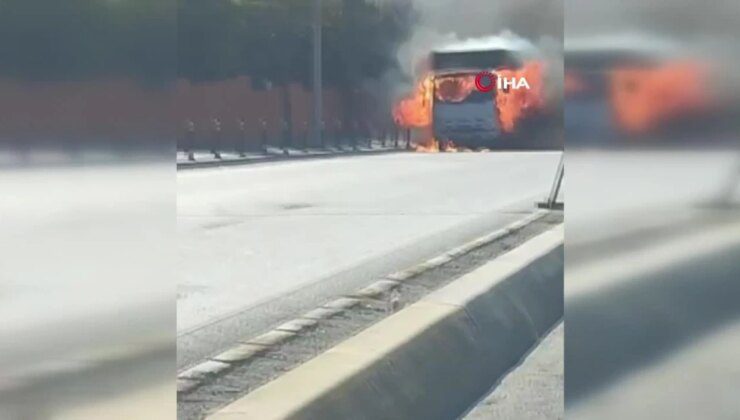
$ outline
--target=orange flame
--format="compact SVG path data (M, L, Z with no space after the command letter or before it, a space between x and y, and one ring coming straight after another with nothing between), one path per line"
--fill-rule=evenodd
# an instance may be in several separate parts
M437 99L447 102L458 103L464 101L476 88L475 80L477 76L473 75L456 75L452 76L442 76L434 79L435 92Z
M402 99L394 106L393 113L394 119L399 126L404 128L421 127L431 126L432 120L432 107L433 77L430 75L423 78L418 84L414 92L410 95Z
M430 153L434 153L439 152L443 150L449 153L456 153L464 150L457 147L454 143L450 141L446 142L444 149L441 147L440 142L433 138L434 137L429 137L428 139L418 143L415 148L416 152Z
M633 133L644 133L667 121L704 109L712 102L705 82L709 79L705 68L696 62L675 62L652 68L625 67L614 69L610 72L609 79L610 96L615 119L621 128Z
M463 102L476 88L475 82L476 74L471 74L448 76L442 75L438 77L431 74L424 77L418 82L414 92L398 101L392 111L396 124L403 128L424 128L425 140L417 143L416 150L422 152L435 152L441 149L431 133L434 96L446 102ZM498 77L517 80L524 78L530 88L498 90L492 102L499 119L499 124L504 132L513 132L522 119L544 106L543 76L543 62L531 61L516 69L498 69L494 71ZM450 144L446 151L459 151L454 144Z
M416 152L429 153L435 153L440 151L439 142L433 138L428 139L423 141L416 144L415 149Z
M519 80L521 78L525 79L530 88L510 89L502 89L497 91L495 101L499 116L499 120L503 131L510 133L514 131L518 123L526 116L541 109L544 105L543 76L543 63L536 61L525 62L521 69L501 69L494 71L499 78Z

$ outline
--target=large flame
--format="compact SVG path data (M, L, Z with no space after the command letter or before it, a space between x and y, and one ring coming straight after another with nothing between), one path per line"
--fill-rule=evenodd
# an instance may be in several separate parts
M417 143L414 150L417 152L430 153L435 153L440 151L439 143L436 139L432 138L427 138Z
M613 69L609 75L609 93L616 123L624 130L634 133L645 133L657 127L661 124L704 109L711 103L709 89L706 83L709 79L706 69L698 63L685 61L668 63L655 67L624 67Z
M417 144L415 147L415 152L432 153L436 153L442 151L449 153L465 152L469 152L471 149L460 148L455 145L454 142L450 141L445 142L444 149L441 145L441 143L432 137L427 137L426 139L419 142Z
M510 133L514 131L519 123L527 116L541 109L544 105L543 76L543 64L538 61L531 61L525 63L521 68L515 69L499 69L495 71L497 76L508 80L524 78L529 86L529 89L522 88L518 89L502 89L497 91L495 101L501 127L503 131Z
M426 152L435 152L440 150L439 143L433 137L431 128L432 124L434 96L439 100L455 103L464 101L476 88L475 82L476 74L465 74L436 76L432 74L427 75L420 80L411 94L398 101L393 108L393 117L398 126L405 129L420 128L424 134L421 141L417 142L416 150ZM509 80L525 79L530 89L502 89L492 94L492 107L502 131L510 133L515 131L518 124L528 115L544 107L543 70L543 63L538 61L525 62L521 68L513 69L501 68L493 71L497 77ZM456 151L459 150L451 142L445 151Z
M403 98L397 102L393 109L393 113L394 119L397 125L403 128L418 128L431 126L432 121L433 85L433 77L430 74L419 81L413 93Z
M471 74L463 74L465 75L443 76L434 78L435 95L438 100L450 103L459 103L465 100L476 88L476 84L475 82L476 76Z

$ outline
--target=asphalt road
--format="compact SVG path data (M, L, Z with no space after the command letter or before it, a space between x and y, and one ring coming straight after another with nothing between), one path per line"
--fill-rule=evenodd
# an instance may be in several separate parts
M110 162L83 165L65 162L62 156L57 166L45 162L2 169L0 209L0 256L0 418L82 418L93 411L83 409L97 404L102 399L127 399L131 393L172 383L173 331L175 326L172 293L175 284L171 266L174 255L174 200L171 164L144 162L115 162L115 155ZM131 402L127 413L137 418L152 418L150 409ZM100 409L96 418L117 418Z
M514 153L416 154L412 153L293 162L285 162L178 172L178 369L182 369L244 337L252 336L318 305L337 295L353 291L381 276L431 257L449 248L521 218L534 209L533 203L547 194L561 153L520 152Z
M566 410L568 419L735 419L740 410L737 398L739 386L737 356L740 339L740 318L738 270L740 266L740 196L737 151L598 152L567 152L569 182L565 276L566 370Z

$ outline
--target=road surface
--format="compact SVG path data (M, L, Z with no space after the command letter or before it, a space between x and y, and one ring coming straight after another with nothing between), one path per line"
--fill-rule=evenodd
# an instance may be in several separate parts
M566 367L566 407L568 419L736 419L740 409L737 398L740 383L737 366L737 349L740 342L740 284L737 280L740 266L740 231L738 151L568 152L569 189L565 279Z
M294 162L285 162L178 172L178 366L180 370L242 338L252 336L316 306L337 295L350 292L386 274L411 265L461 243L519 219L534 210L533 203L547 194L561 153L554 152L501 153L425 154L412 153Z
M115 157L93 164L67 163L62 155L56 163L43 161L30 165L20 165L1 169L0 227L3 233L0 243L0 394L0 418L85 418L81 413L104 398L128 401L131 393L172 383L173 331L175 324L172 295L175 284L171 268L175 250L173 239L175 231L173 181L171 164L146 162L115 162ZM131 401L127 414L140 418L152 418L151 404L145 408ZM97 418L118 418L102 409L97 410Z
M555 420L564 418L564 368L563 364L564 342L564 327L561 321L532 351L521 364L514 369L484 398L468 413L462 419L466 420L511 419L524 420Z

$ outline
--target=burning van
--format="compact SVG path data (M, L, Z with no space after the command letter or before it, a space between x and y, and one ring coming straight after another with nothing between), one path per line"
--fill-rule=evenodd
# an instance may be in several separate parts
M491 48L489 49L463 50L445 49L431 52L429 62L429 69L418 83L414 92L398 102L394 109L394 118L401 127L416 129L419 133L418 148L424 151L486 148L490 149L499 148L515 135L528 119L538 114L544 106L543 78L544 64L522 50L513 48Z
M705 62L686 53L679 46L660 40L648 37L625 36L590 40L573 40L566 45L565 62L565 126L570 144L620 143L627 142L648 143L678 136L676 131L684 132L707 116L717 104L711 86L710 66Z
M449 142L468 147L492 147L491 142L500 137L504 129L500 112L495 106L499 89L477 89L476 78L481 82L479 75L484 72L490 74L487 81L482 82L490 86L496 86L495 73L490 69L519 68L522 63L514 52L505 50L493 50L491 51L456 52L436 52L432 54L433 77L432 90L432 133L443 149Z

